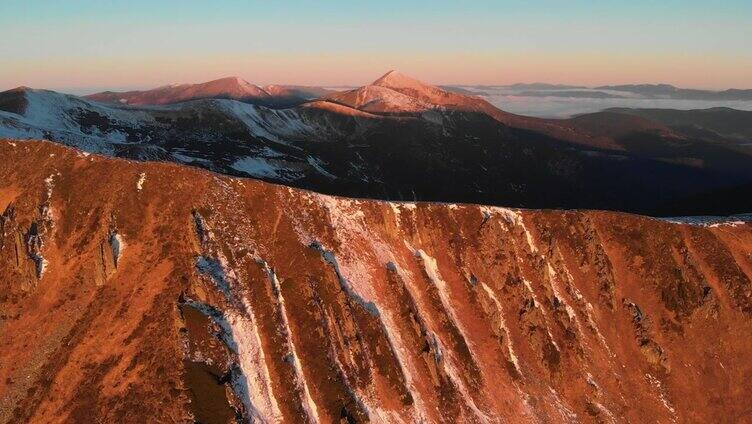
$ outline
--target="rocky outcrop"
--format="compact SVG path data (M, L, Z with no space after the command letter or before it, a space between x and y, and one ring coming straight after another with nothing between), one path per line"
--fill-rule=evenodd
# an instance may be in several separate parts
M611 212L518 210L467 205L368 201L331 197L256 181L229 178L172 164L136 163L84 154L45 142L1 143L0 196L6 209L0 222L0 333L0 422L17 422L353 422L741 422L748 417L752 345L752 224L741 222L688 225ZM26 247L30 227L45 220L39 206L49 174L54 173L54 194L46 201L52 217L40 251L49 265L40 280ZM142 174L148 174L148 184L136 187Z

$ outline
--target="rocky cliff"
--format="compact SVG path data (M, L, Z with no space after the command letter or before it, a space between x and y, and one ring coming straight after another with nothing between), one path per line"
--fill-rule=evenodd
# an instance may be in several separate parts
M742 222L689 225L612 212L518 210L467 205L366 201L332 197L257 181L233 178L175 164L133 162L85 154L49 142L1 142L0 150L0 422L362 422L741 422L751 419L752 369L752 225Z

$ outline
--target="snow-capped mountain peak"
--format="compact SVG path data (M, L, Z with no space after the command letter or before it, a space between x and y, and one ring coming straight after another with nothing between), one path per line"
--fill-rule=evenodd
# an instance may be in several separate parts
M411 114L420 113L430 110L449 108L455 110L484 110L495 115L502 112L477 97L453 93L425 83L397 71L391 70L370 84L356 89L338 93L328 96L329 100L371 113L400 114Z
M410 89L420 91L435 89L435 88L418 80L401 73L395 70L391 70L375 81L370 85L385 87L398 90L401 89Z

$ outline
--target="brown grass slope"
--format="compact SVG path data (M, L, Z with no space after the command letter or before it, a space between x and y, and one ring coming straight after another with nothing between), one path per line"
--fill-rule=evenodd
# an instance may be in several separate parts
M619 213L518 210L428 203L404 204L337 198L251 180L231 178L173 164L132 162L88 155L47 142L2 142L0 151L0 422L179 422L226 423L258 418L273 422L740 422L750 421L752 330L752 226L745 224L693 227Z

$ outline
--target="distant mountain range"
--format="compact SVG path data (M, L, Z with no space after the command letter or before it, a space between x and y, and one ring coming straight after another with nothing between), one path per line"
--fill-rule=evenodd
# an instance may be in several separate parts
M730 89L719 91L679 88L668 84L644 84L608 85L593 87L539 83L533 83L527 84L519 83L510 85L494 86L479 85L471 86L447 86L451 90L457 90L477 94L487 94L500 91L509 94L526 97L594 98L598 99L611 98L617 99L623 98L669 99L678 100L729 101L747 101L752 100L752 89Z
M640 84L636 85L613 85L596 87L595 90L608 90L639 94L648 97L677 99L698 100L752 100L752 89L729 89L721 91L716 91L693 89L678 88L674 86L666 84Z
M88 99L106 103L115 103L135 105L153 105L168 104L191 100L211 98L222 98L238 100L246 103L278 108L290 107L340 91L316 86L278 85L257 86L237 77L228 77L199 84L174 84L147 90L119 92L107 91L84 96ZM643 84L607 85L592 87L573 85L541 83L517 83L512 85L490 86L486 85L460 86L447 85L438 87L443 90L466 95L487 95L498 90L502 90L518 96L529 97L549 97L606 99L633 98L720 101L741 101L752 100L752 89L730 89L719 91L680 88L666 84Z
M291 86L260 87L233 77L201 84L163 87L153 90L123 93L99 93L85 98L23 87L0 93L0 137L51 140L92 152L140 160L174 161L236 176L246 176L332 194L383 199L478 203L519 207L608 209L659 215L729 214L752 211L752 148L750 144L752 113L728 109L684 111L612 110L565 119L538 119L505 112L479 97L431 86L393 71L366 86L342 92Z

